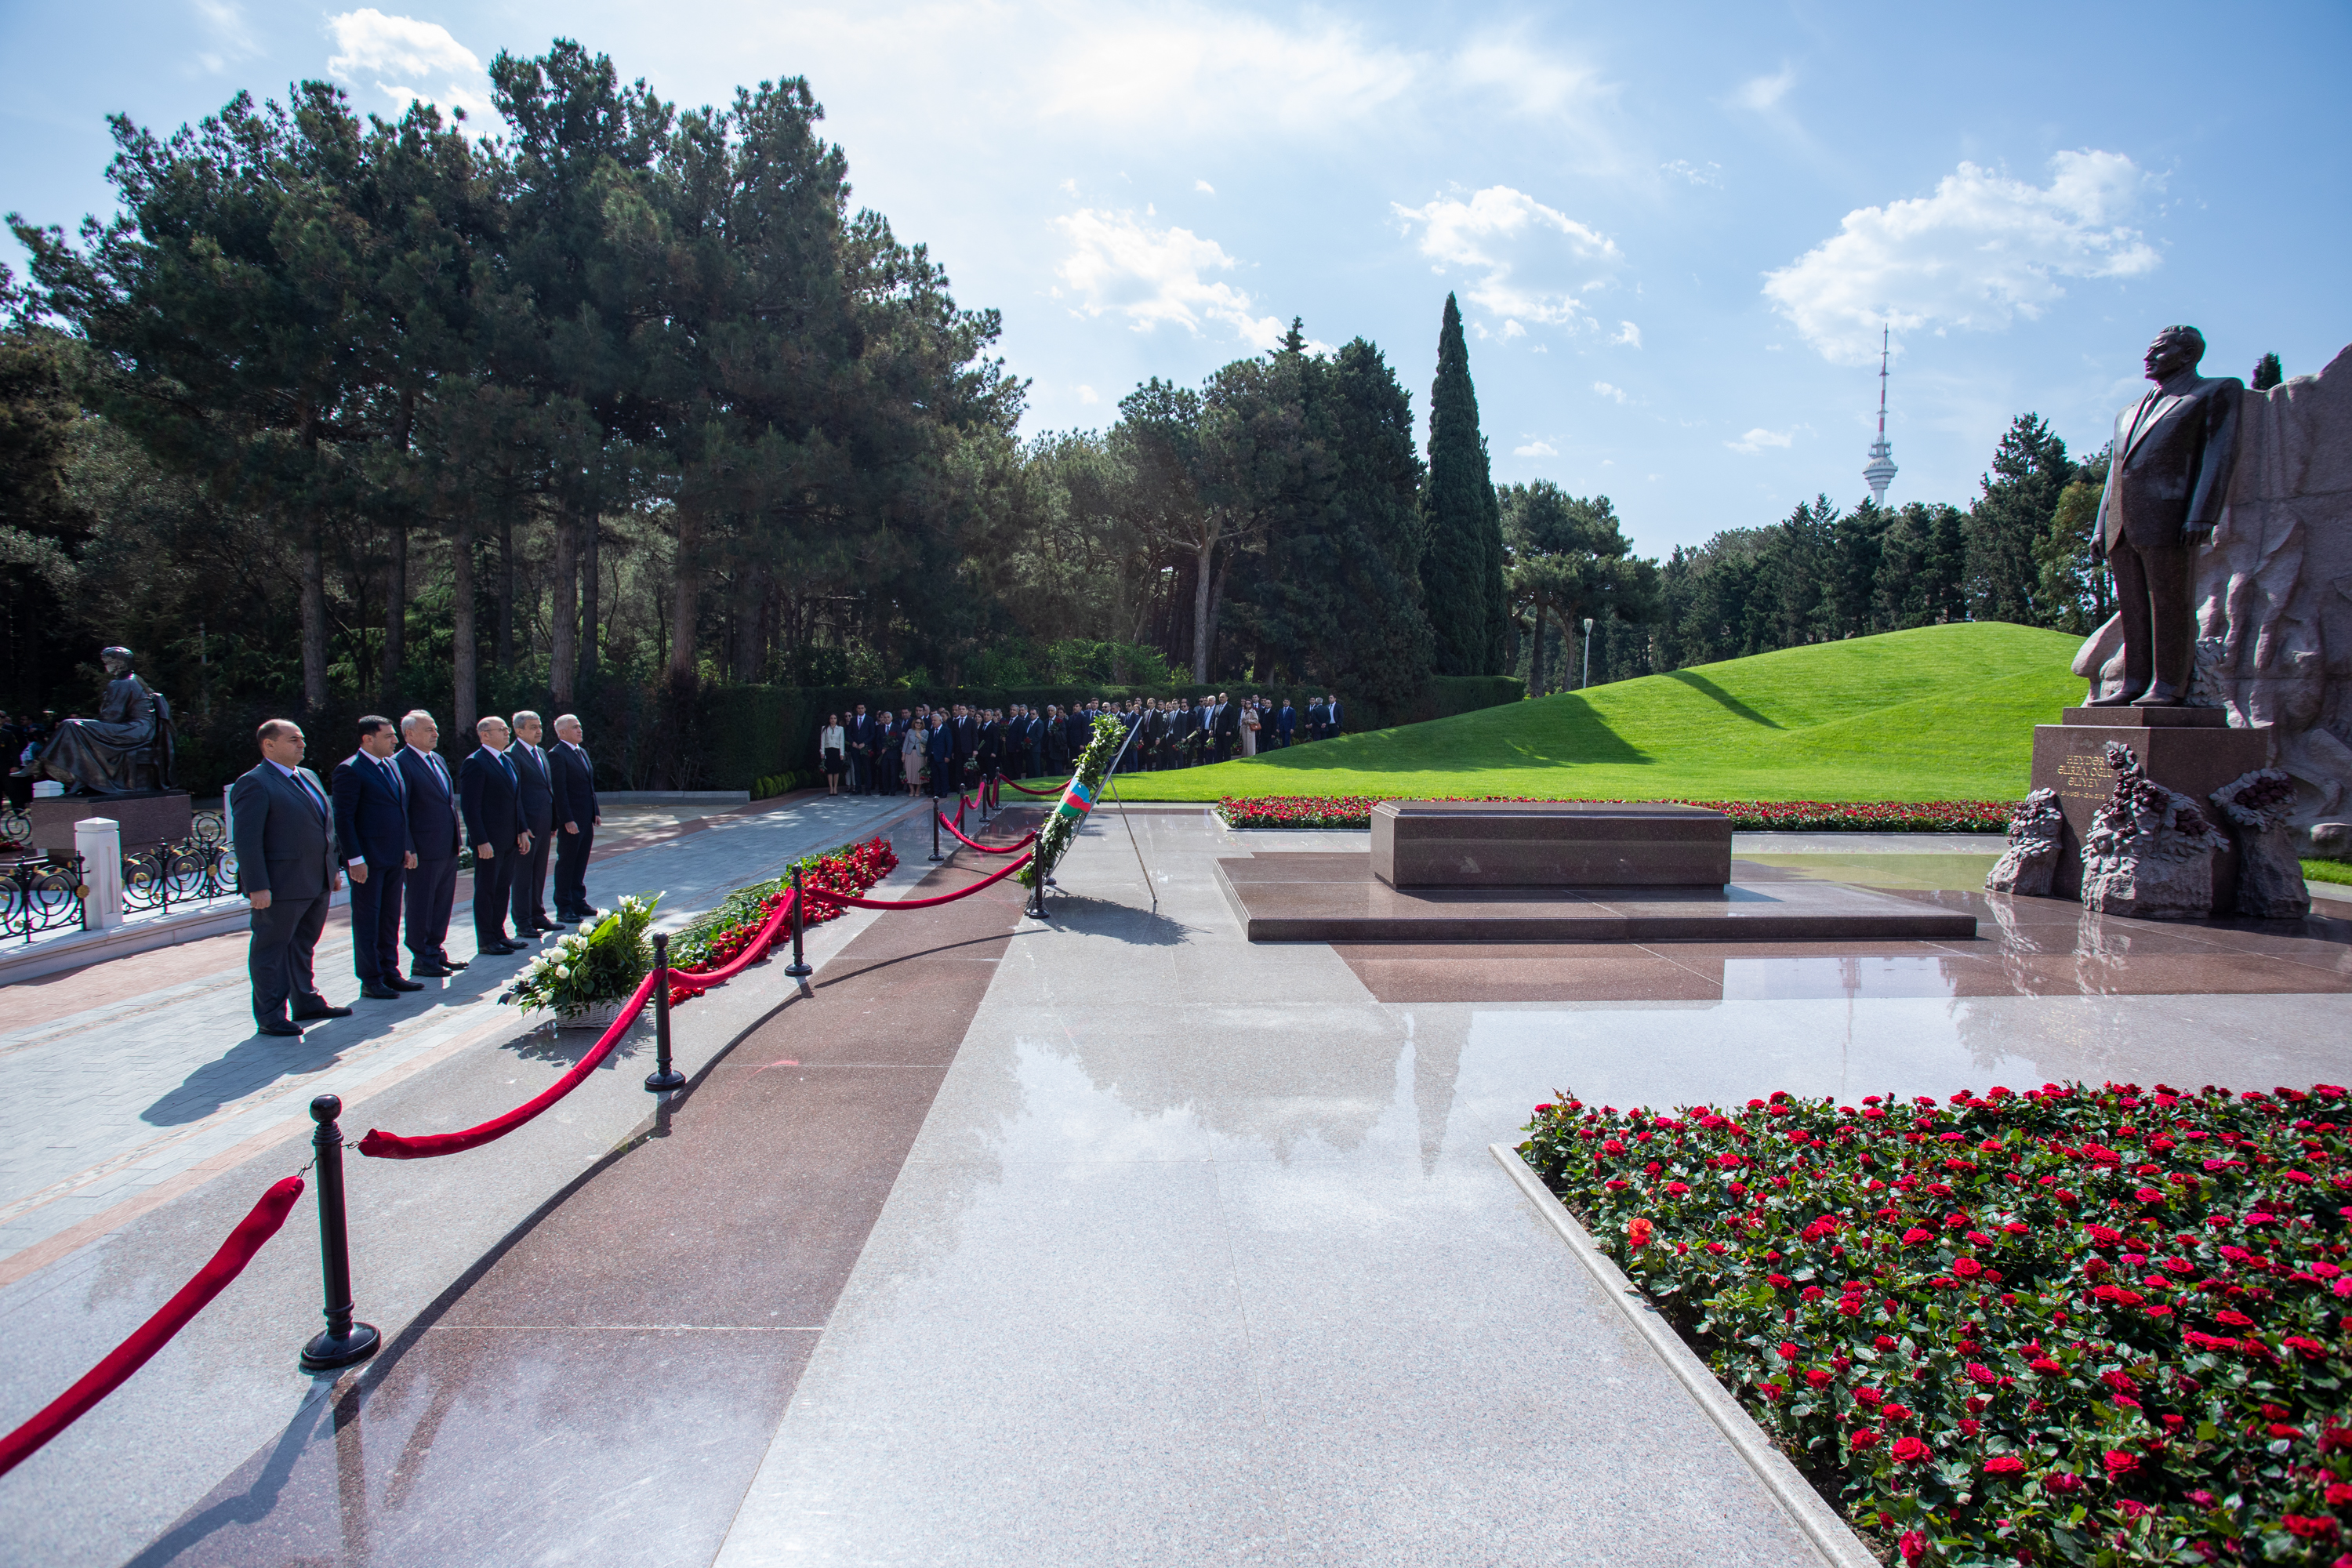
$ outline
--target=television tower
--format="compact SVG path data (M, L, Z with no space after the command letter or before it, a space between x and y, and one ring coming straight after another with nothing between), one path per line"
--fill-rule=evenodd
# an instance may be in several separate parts
M1888 329L1883 327L1882 342L1881 395L1877 439L1869 450L1870 461L1863 472L1875 504L1884 505L1886 489L1898 471L1891 458L1891 448L1885 435L1886 390L1889 338Z

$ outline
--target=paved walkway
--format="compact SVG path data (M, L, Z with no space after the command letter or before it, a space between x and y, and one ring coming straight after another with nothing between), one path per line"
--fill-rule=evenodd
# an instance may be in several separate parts
M358 1007L355 1016L313 1026L297 1042L253 1034L243 934L213 938L8 986L0 1065L11 1092L0 1102L0 1284L49 1261L153 1197L233 1164L306 1121L309 1099L330 1090L356 1104L375 1085L471 1045L506 1046L530 1032L530 1021L493 1001L522 959L490 960L394 1003L357 999L347 910L336 910L317 952L316 969L328 1000ZM660 925L672 930L740 885L777 875L796 857L862 836L909 809L907 802L821 796L622 831L590 864L590 900L606 908L624 892L666 892ZM467 878L447 943L455 957L474 958Z
M2258 1085L2341 1080L2351 1063L2352 920L2154 925L1979 893L1984 853L1806 856L1743 845L1743 877L1831 875L1979 914L1979 941L1745 947L1339 948L1244 943L1210 877L1215 857L1331 846L1328 835L1230 834L1199 811L1135 814L1145 880L1114 812L1098 812L1065 867L1051 929L980 901L823 927L807 996L765 968L679 1013L695 1095L652 1116L626 1081L587 1085L554 1114L473 1155L361 1169L353 1184L362 1306L396 1341L363 1374L312 1384L286 1370L315 1307L315 1256L281 1241L142 1376L0 1488L0 1561L782 1563L1811 1563L1811 1548L1489 1159L1537 1100L1567 1089L1624 1105L1770 1091L1928 1093L2078 1076ZM300 1147L287 1142L0 1294L0 1422L31 1409L161 1298ZM451 1127L529 1092L563 1062L465 1048L379 1091L355 1126ZM924 876L919 824L907 824L894 895Z

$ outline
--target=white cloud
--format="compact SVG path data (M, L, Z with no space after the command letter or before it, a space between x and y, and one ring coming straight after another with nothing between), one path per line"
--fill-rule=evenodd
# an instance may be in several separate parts
M1472 302L1496 318L1520 318L1559 327L1591 323L1577 298L1556 281L1570 261L1597 259L1612 263L1622 258L1614 242L1589 226L1508 186L1496 185L1476 192L1467 200L1441 196L1416 209L1391 203L1393 212L1408 232L1421 225L1419 247L1439 275L1456 268L1481 274L1466 292ZM1519 279L1522 270L1533 270L1548 281L1530 284Z
M1767 447L1786 448L1792 445L1794 430L1777 432L1759 427L1749 431L1737 441L1727 441L1723 444L1730 450L1754 456Z
M1513 448L1514 455L1523 457L1553 457L1558 455L1556 448L1539 439L1531 439L1528 443Z
M1096 405L1098 401L1098 395L1091 385L1081 384L1076 388L1076 393L1081 405Z
M1133 214L1087 209L1055 220L1055 225L1073 245L1073 252L1055 268L1056 275L1078 301L1077 312L1092 317L1123 315L1139 332L1173 322L1198 335L1206 321L1223 322L1254 348L1269 349L1281 338L1284 324L1275 317L1252 315L1252 296L1228 283L1205 279L1203 272L1231 271L1238 263L1215 242L1181 227L1160 229L1139 223Z
M1595 393L1612 399L1622 405L1627 401L1627 395L1624 390L1604 381L1597 381L1592 384L1592 388Z
M1527 336L1526 328L1515 320L1507 320L1503 324L1502 336L1507 340Z
M370 7L331 16L327 23L337 52L327 61L330 75L347 82L369 81L403 110L412 101L422 100L447 110L462 109L474 120L477 132L487 133L496 120L487 74L480 59L438 24L387 15Z
M238 0L193 0L193 7L202 23L210 47L199 50L194 58L194 65L205 74L219 74L233 61L247 58L259 51Z
M1041 64L1041 107L1046 115L1150 126L1160 135L1171 130L1224 132L1269 121L1292 130L1326 131L1373 116L1411 88L1422 66L1417 58L1393 47L1368 43L1357 28L1334 20L1297 30L1255 16L1181 5L1149 12L1067 12L1055 18L1054 31L1063 41Z
M1609 341L1613 344L1628 346L1639 349L1643 346L1642 333L1638 326L1631 321L1621 321L1621 331Z
M1775 109L1795 81L1795 72L1792 67L1785 67L1778 73L1769 77L1760 76L1746 81L1733 93L1733 102L1738 106L1761 113Z
M1066 194L1075 197L1078 193L1077 183L1075 178L1066 178L1059 183L1057 188Z
M1214 186L1204 178L1195 178L1194 190L1213 195L1216 194Z
M1720 164L1712 161L1700 165L1685 160L1675 160L1661 165L1662 172L1680 177L1696 185L1721 188Z
M2050 184L2039 187L1964 163L1929 195L1849 212L1837 233L1787 267L1768 274L1764 292L1824 358L1858 364L1876 354L1881 323L1906 329L2004 331L2019 315L2032 321L2064 293L2057 279L2139 277L2156 268L2161 258L2129 224L2158 183L2122 154L2084 150L2056 155Z
M1503 106L1529 116L1547 116L1582 107L1610 95L1593 67L1548 55L1518 35L1486 37L1468 44L1452 61L1452 76L1488 104L1499 99Z

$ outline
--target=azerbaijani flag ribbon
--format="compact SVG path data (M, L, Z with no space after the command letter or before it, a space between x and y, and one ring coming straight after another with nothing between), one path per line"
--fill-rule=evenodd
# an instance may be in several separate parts
M1056 814L1076 820L1083 818L1094 803L1094 794L1074 778L1056 806Z

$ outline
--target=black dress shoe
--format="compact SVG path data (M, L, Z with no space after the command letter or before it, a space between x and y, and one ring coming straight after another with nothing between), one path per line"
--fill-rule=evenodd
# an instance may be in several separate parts
M524 951L527 944L508 941L502 941L485 947L478 947L478 956L503 956Z
M362 984L360 994L363 998L383 1000L400 1000L401 992L379 982L368 982Z
M443 969L453 972L465 970L468 965L468 961L460 960L446 957L440 961Z
M412 980L394 974L387 974L383 983L397 992L414 992L425 989L423 985Z
M446 964L417 963L412 965L412 975L442 978L449 977L457 973L457 968Z
M298 1022L346 1017L352 1016L353 1011L351 1007L330 1005L318 1009L294 1011L291 1015L294 1021Z
M275 1037L299 1037L303 1034L298 1024L286 1020L267 1020L257 1023L257 1035Z

